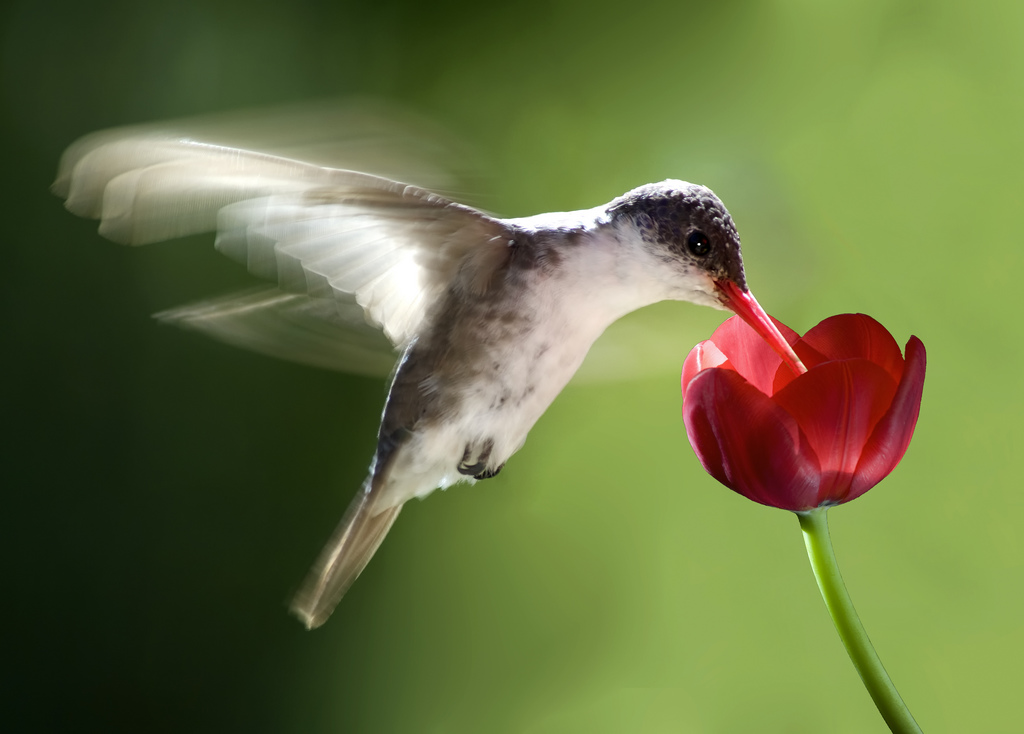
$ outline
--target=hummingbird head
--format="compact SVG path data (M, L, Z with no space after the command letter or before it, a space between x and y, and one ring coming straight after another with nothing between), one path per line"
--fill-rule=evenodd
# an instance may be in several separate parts
M668 180L635 188L613 201L608 208L611 224L635 230L646 251L655 257L677 285L677 298L705 305L732 310L746 322L798 373L806 371L791 347L747 288L738 233L729 212L719 198L707 187L676 180Z

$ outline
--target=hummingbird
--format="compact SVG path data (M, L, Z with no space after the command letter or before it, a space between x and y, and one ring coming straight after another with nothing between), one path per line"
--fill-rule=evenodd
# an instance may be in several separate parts
M796 370L799 359L747 287L737 229L723 202L707 187L674 179L642 185L602 205L583 210L504 219L426 189L371 174L171 134L115 132L84 137L65 152L53 189L76 215L100 220L99 233L117 242L138 245L209 231L216 232L215 248L275 286L170 312L164 318L249 348L313 364L363 370L375 351L368 330L380 329L398 354L368 475L290 606L309 630L323 624L381 544L406 501L461 482L473 483L497 475L580 365L592 344L608 326L631 311L666 299L735 311Z

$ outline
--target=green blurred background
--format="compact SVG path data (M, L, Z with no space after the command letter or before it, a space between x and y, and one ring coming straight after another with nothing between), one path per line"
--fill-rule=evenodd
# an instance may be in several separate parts
M800 332L834 312L866 311L904 342L913 333L925 341L930 360L920 424L903 465L867 497L831 513L833 537L846 580L883 661L928 732L1019 731L1024 607L1020 459L1022 392L1019 202L1024 186L1024 9L1019 2L523 2L508 7L483 3L32 0L10 3L2 10L5 267L2 290L3 386L4 728L10 731L197 732L864 732L884 729L832 629L809 570L795 518L743 500L707 478L687 446L679 413L678 364L725 315L686 304L662 305L631 323L667 326L667 367L629 380L569 386L499 478L409 504L382 550L324 629L308 634L286 614L285 603L364 475L384 394L383 383L275 362L156 324L150 313L249 283L246 274L212 250L210 237L137 249L114 246L47 192L63 148L82 133L117 125L330 96L366 95L393 100L436 120L476 149L492 175L483 204L506 216L593 206L640 184L673 176L710 185L728 204L743 236L749 280L762 305Z

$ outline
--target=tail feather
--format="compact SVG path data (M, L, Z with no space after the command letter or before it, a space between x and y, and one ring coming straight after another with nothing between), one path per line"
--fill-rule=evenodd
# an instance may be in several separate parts
M290 609L310 630L320 626L327 620L348 589L371 559L398 515L402 504L378 512L373 509L375 495L370 479L354 499L291 603Z

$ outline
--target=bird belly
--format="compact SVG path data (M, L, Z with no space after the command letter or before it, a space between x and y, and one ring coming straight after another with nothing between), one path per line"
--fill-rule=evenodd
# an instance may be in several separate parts
M477 476L493 476L524 443L530 430L577 370L600 331L583 329L578 322L563 329L530 330L513 343L488 349L474 379L446 391L442 402L448 407L436 419L422 422L410 430L407 439L396 452L388 471L377 507L383 509L402 503L413 497L424 497L437 488L446 488L461 481L475 482Z

